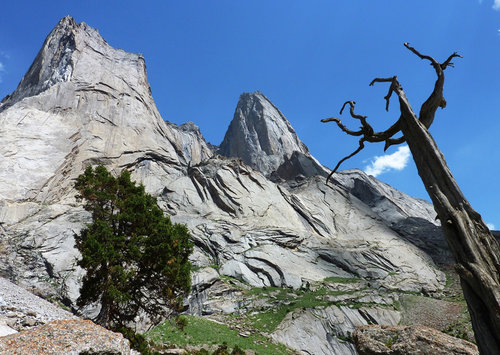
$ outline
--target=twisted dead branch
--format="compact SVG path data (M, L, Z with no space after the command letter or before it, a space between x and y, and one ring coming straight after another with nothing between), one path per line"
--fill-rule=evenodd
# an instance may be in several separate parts
M397 138L391 138L401 131L400 125L401 117L390 127L386 130L381 132L375 132L366 120L367 116L362 116L354 113L355 101L346 101L340 111L341 115L345 105L349 103L351 116L356 119L360 120L362 125L360 131L353 131L344 126L339 118L333 117L320 120L323 122L336 122L340 129L346 133L353 136L363 136L359 141L359 146L354 152L340 160L327 178L327 183L343 162L357 154L364 148L364 142L368 142L373 143L385 141L384 152L391 146L404 143L406 140L404 136ZM422 54L407 43L403 45L421 59L428 60L435 70L437 77L433 90L429 97L422 105L418 118L424 125L428 129L433 123L437 107L446 108L446 101L443 96L444 78L444 71L448 66L453 67L452 59L461 56L455 52L448 57L443 63L440 63L430 56ZM391 82L388 92L384 99L386 102L386 111L389 111L390 99L394 91L402 92L402 88L398 80L397 76L386 78L374 78L369 85L372 86L376 83Z

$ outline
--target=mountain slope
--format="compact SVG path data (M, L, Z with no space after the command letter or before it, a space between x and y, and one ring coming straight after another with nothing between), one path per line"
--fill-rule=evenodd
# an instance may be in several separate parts
M434 231L438 228L432 206L423 201L411 198L360 171L348 171L335 174L331 184L325 186L324 177L327 172L311 155L280 111L261 93L243 94L219 152L230 157L215 155L193 122L178 126L162 120L151 95L143 57L110 47L93 28L67 17L62 19L48 37L30 69L13 94L3 100L0 109L0 188L0 274L45 296L59 297L71 306L77 297L82 271L75 266L74 236L90 219L74 196L73 181L88 165L103 164L115 173L127 168L157 198L160 205L175 221L188 224L195 246L192 262L199 270L193 274L194 291L189 301L190 311L199 315L246 311L244 288L271 286L300 290L334 277L359 279L364 286L355 292L356 297L389 303L391 291L415 291L436 292L444 286L444 276L427 253L439 233L420 244L417 240L422 231ZM346 311L347 316L368 322L370 312ZM341 340L329 339L325 349L334 349ZM225 283L225 277L236 281L241 288ZM388 321L384 311L379 314L377 322ZM285 328L280 328L281 334L290 334ZM339 316L337 307L330 310Z

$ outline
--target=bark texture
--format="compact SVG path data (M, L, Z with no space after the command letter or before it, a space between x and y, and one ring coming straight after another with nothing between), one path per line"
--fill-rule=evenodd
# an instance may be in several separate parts
M406 141L411 151L420 176L433 203L449 246L455 258L457 271L460 276L462 288L467 302L477 343L481 354L500 354L500 247L479 214L474 210L464 196L449 169L443 156L434 140L427 130L433 122L437 108L447 106L443 96L444 78L444 70L449 66L453 66L451 60L456 57L461 57L456 53L451 54L445 62L439 64L434 58L422 54L405 43L405 47L422 59L430 61L437 75L434 90L422 106L418 117L414 112L403 90L396 77L374 79L370 85L379 82L390 82L390 87L386 98L386 107L388 111L390 98L393 92L399 97L401 115L397 122L387 130L380 133L364 131L362 140L372 142L385 141L385 148ZM391 138L399 131L403 132L400 138ZM340 161L333 173L338 167L349 156ZM356 135L345 129L341 128L345 133ZM360 151L362 147L360 139L360 147L351 156ZM335 119L326 119L322 121L335 121Z

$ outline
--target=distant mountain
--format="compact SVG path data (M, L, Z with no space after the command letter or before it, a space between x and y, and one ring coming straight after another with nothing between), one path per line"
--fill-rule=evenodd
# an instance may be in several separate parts
M320 341L324 353L335 351L352 354L353 346L335 335L351 331L354 326L371 322L386 324L398 323L399 311L386 312L384 307L394 299L392 292L421 291L430 294L444 288L445 277L433 261L446 263L448 256L432 206L427 202L410 197L358 170L335 173L330 184L325 184L326 169L313 157L284 116L262 93L242 94L221 147L209 146L193 122L177 126L162 119L152 98L143 57L110 47L95 30L83 23L78 24L70 17L64 17L50 33L29 70L15 91L3 100L0 109L0 274L45 296L56 297L72 306L77 298L82 271L75 266L74 234L80 231L90 217L75 198L74 180L88 165L103 164L114 173L129 168L134 179L143 183L174 221L188 224L195 246L192 261L195 267L193 293L188 302L190 313L201 315L250 311L253 303L246 302L245 288L274 286L299 290L321 284L325 279L346 278L360 280L349 298L367 303L365 311L335 306L303 315L321 320L316 325L326 334L324 340L310 336L310 342ZM289 319L273 337L297 349L293 335L306 331ZM333 317L343 317L349 320L329 329Z

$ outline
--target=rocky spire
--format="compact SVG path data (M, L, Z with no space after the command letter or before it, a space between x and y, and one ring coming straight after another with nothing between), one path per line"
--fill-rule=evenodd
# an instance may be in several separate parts
M219 148L219 154L230 157L239 157L247 164L260 171L267 176L288 179L293 178L300 174L307 176L324 175L324 170L318 162L311 156L307 147L301 142L291 124L271 101L260 92L243 93L240 98L235 111L234 117Z
M2 100L1 110L11 106L25 98L35 96L45 91L59 83L72 82L79 86L88 85L112 85L115 77L126 82L133 90L138 86L145 86L147 95L150 91L146 74L144 58L139 54L135 54L112 48L100 35L98 31L83 23L78 24L71 16L66 16L60 20L47 37L38 54L28 71L14 92Z
M55 28L51 31L27 73L23 78L15 91L3 100L2 110L27 97L36 95L52 86L58 82L68 81L71 77L74 64L72 58L72 54L76 47L75 36L76 32L82 27L87 27L83 23L78 25L72 17L68 16L62 18Z
M173 124L165 124L155 105L147 78L145 61L142 55L111 47L100 35L98 31L83 23L77 24L72 17L68 16L61 19L47 37L32 65L14 92L4 100L0 107L0 112L3 116L1 130L9 132L0 148L0 154L9 155L10 161L0 162L0 188L0 195L11 199L26 198L44 200L56 200L73 189L70 178L76 177L87 164L103 163L120 170L124 167L138 166L139 162L148 169L141 169L141 176L147 178L157 161L169 162L171 167L180 170L209 157L212 153L199 131L182 129ZM33 169L33 161L37 162L37 168ZM25 179L17 179L21 174Z

